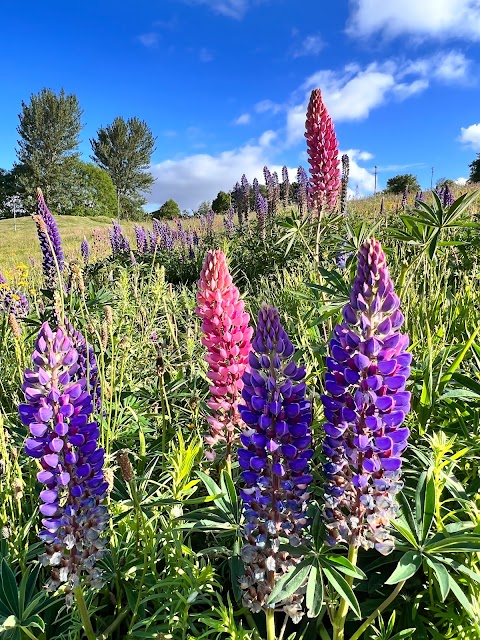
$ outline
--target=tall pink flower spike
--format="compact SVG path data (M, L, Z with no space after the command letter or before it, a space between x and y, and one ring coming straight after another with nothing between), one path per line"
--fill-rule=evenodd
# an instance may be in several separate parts
M335 209L341 182L340 162L338 156L338 144L332 120L323 102L320 89L314 89L311 94L307 110L305 135L307 142L308 161L310 165L310 203L314 211L319 211L325 204L331 209Z
M205 443L208 448L205 455L210 461L215 458L214 446L221 441L226 441L226 460L229 467L232 444L235 438L235 430L243 424L238 411L237 405L243 387L242 376L247 368L253 330L249 325L250 315L244 311L245 303L239 297L239 293L228 270L224 253L220 250L210 250L206 256L198 284L196 313L202 320L202 330L205 336L201 341L208 351L206 358L209 365L208 377L211 381L210 391L211 396L207 404L213 414L207 418L211 430L205 437Z

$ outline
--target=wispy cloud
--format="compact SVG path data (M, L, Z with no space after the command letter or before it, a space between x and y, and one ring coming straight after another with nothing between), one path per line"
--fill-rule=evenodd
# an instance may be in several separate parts
M316 56L322 51L325 46L324 42L320 35L314 35L309 35L304 37L297 43L292 47L291 54L293 58L297 58L307 56Z
M159 34L155 32L146 32L148 33L141 34L138 38L139 42L144 46L148 48L153 48L157 47L159 40Z
M234 124L237 125L245 125L250 123L251 121L251 117L249 113L244 113L239 116L239 117L235 119Z
M213 61L214 57L214 55L212 51L204 47L200 49L199 54L199 60L203 63L207 63Z
M216 13L227 17L239 20L244 17L249 7L253 2L253 0L182 0L188 4L205 5Z
M351 0L352 10L347 29L348 33L353 37L368 36L379 33L389 38L404 35L408 35L422 39L430 38L441 39L467 39L475 41L480 40L480 3L475 0Z

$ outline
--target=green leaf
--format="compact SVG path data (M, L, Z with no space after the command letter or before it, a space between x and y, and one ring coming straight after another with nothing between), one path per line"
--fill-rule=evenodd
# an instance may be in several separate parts
M326 560L327 565L349 576L362 580L366 580L368 578L363 571L357 567L352 564L346 557L338 555L331 554L327 554L321 558Z
M449 582L451 591L453 592L459 602L468 614L473 617L475 615L470 601L465 595L461 588L451 575L449 575Z
M449 575L447 570L444 565L431 559L427 557L426 560L427 564L431 567L435 574L439 588L442 603L444 602L450 590Z
M425 487L423 507L423 524L421 534L421 541L424 542L427 538L430 531L435 512L436 500L436 494L435 483L433 475L429 471Z
M406 640L407 638L411 638L413 634L416 630L416 628L410 628L401 631L390 639L391 640Z
M455 535L438 540L437 539L424 546L425 552L431 554L437 554L440 552L453 553L457 553L461 552L466 553L472 553L480 550L480 535L472 533L471 534Z
M304 584L311 569L311 564L307 561L303 561L287 572L277 583L271 593L268 601L270 605L280 602L294 593Z
M18 595L18 588L14 573L13 572L5 559L2 559L0 566L0 598L9 608L12 613L18 618L20 618Z
M348 604L350 608L354 611L358 618L361 618L361 612L359 604L355 595L351 587L338 571L324 566L323 572L328 581L334 589Z
M306 594L306 604L308 617L315 618L319 616L323 603L323 582L321 573L319 569L316 565L313 565L308 578Z
M396 568L393 573L384 584L392 585L409 579L415 574L421 565L422 561L422 554L418 551L409 551L401 557Z

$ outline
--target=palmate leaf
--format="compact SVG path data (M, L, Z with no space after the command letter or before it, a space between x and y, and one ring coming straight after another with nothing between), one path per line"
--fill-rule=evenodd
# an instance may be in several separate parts
M442 602L444 602L450 590L450 585L449 574L447 570L443 564L435 561L427 557L426 560L427 564L433 571L435 575L439 589L440 596Z
M323 573L326 578L337 594L338 593L347 602L349 606L359 619L361 617L361 612L359 603L351 587L338 571L332 568L323 567Z
M321 571L318 565L313 565L311 568L307 583L306 598L307 616L312 618L319 617L323 604L324 589Z
M269 596L269 604L273 605L287 598L298 590L307 580L312 566L309 560L304 560L294 567L292 568L283 576L278 581Z

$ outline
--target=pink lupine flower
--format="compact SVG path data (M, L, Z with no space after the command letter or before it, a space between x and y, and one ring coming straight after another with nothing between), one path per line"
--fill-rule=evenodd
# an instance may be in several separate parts
M310 198L312 208L317 211L326 205L333 210L336 206L338 194L341 184L340 162L338 156L338 144L332 120L323 102L320 89L314 89L311 94L307 111L305 136L307 140L307 149L309 160L311 177L310 182Z
M215 457L214 446L222 441L226 441L226 459L229 460L236 428L243 425L236 406L243 386L242 376L248 365L248 356L251 349L252 328L248 326L250 317L245 311L244 301L239 298L239 293L228 270L224 253L220 250L210 250L206 256L198 284L196 313L202 320L202 330L205 335L202 342L208 351L206 358L209 365L208 377L211 382L210 390L211 396L207 404L213 414L207 418L210 426L210 433L204 438L207 448L206 457L212 461Z

